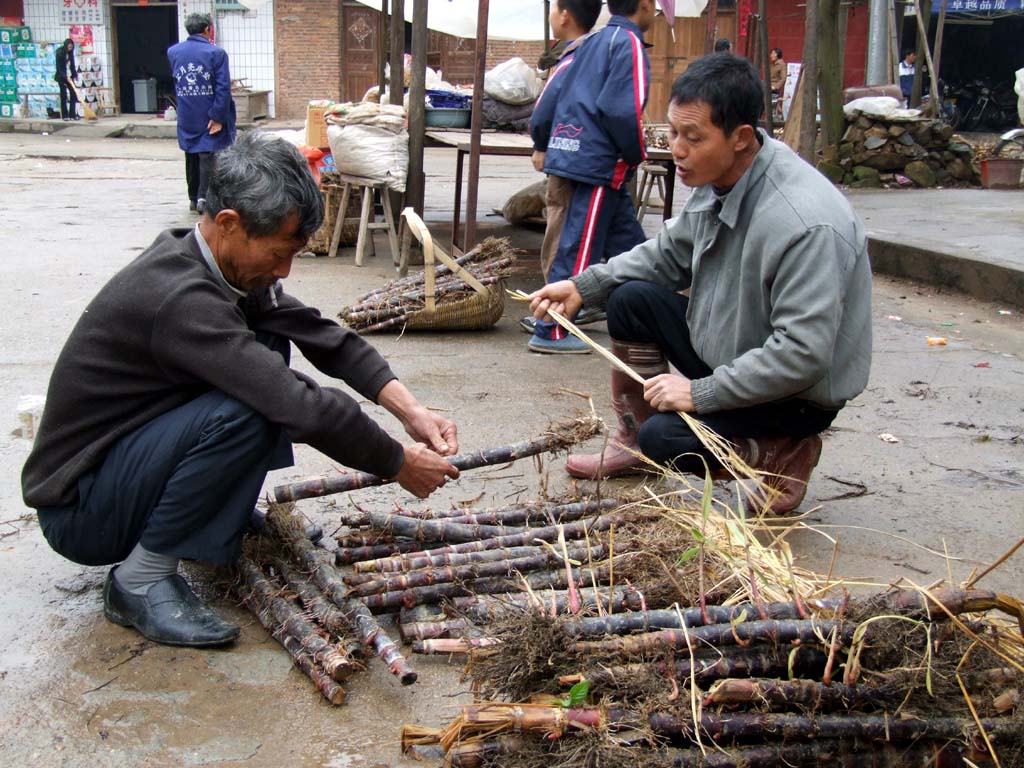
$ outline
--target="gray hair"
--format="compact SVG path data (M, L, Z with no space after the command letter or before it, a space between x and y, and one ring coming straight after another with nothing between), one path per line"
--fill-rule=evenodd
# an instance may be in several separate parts
M185 28L189 35L203 34L208 28L212 27L212 19L209 14L191 13L186 18L184 24Z
M246 234L253 237L265 237L278 232L292 214L299 214L299 235L308 238L320 227L325 215L323 197L304 156L289 142L272 134L259 131L249 131L241 134L233 146L215 155L215 162L205 201L205 213L212 218L225 208L239 213Z

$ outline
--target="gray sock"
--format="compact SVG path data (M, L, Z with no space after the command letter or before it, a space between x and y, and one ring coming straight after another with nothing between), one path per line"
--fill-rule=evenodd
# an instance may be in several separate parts
M163 555L151 552L143 548L141 544L137 544L130 554L114 571L114 577L122 588L134 595L144 595L153 584L169 576L176 574L178 570L179 558L173 556Z

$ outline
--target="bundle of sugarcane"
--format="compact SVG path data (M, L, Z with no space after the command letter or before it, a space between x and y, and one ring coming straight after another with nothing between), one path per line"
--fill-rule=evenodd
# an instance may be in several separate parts
M448 752L447 765L570 766L617 764L693 766L874 765L895 768L928 765L1024 765L1024 712L1018 695L1024 682L1024 605L1010 596L974 589L903 588L860 599L846 597L726 606L706 606L547 619L541 643L537 612L524 614L485 636L462 640L476 655L468 670L476 688L490 695L516 693L513 704L489 701L467 707L445 729L404 728L403 746L439 744ZM521 672L526 667L547 676L530 680ZM576 674L558 674L574 663L582 670ZM1012 623L990 614L993 610L1011 615Z
M433 267L433 278L429 285L426 273L422 272L393 281L358 298L353 304L342 309L338 316L348 326L362 333L404 327L428 306L428 296L432 297L437 307L452 306L478 294L479 286L493 286L492 294L503 297L502 281L510 277L515 258L508 239L488 238L478 246L455 260L457 271L443 264Z

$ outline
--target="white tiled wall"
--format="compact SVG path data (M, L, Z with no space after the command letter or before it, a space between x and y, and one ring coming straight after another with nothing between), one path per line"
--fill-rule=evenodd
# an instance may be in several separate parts
M269 90L269 117L275 116L274 90L275 86L274 17L273 1L271 1L252 11L219 11L214 21L216 42L224 48L229 56L229 63L232 79L245 78L251 90Z
M222 11L215 14L216 42L227 50L232 78L245 78L253 90L269 90L269 117L275 116L275 69L273 11L273 0L269 0L255 11ZM60 24L59 10L62 0L24 0L25 23L31 27L34 40L38 42L62 42L68 35L68 28ZM93 25L94 55L100 56L106 84L114 82L112 67L113 59L110 41L110 16L109 0L102 0L104 25ZM184 18L191 13L214 13L214 0L178 0L179 32L181 39L185 39Z

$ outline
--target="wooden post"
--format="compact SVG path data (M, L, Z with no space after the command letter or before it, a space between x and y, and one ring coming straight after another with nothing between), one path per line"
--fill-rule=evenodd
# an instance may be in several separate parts
M466 198L466 219L463 250L468 251L476 245L476 234L481 136L483 119L482 110L482 99L484 87L484 76L486 64L489 0L478 0L478 18L476 42L476 61L472 102L470 158Z
M914 4L918 30L916 51L917 59L910 103L910 107L918 107L921 103L923 84L923 74L922 59L927 62L928 70L932 71L930 48L928 41L928 31L931 13L931 4L926 0L927 6L922 10L920 0Z
M899 41L899 34L897 28L897 18L895 10L895 0L889 0L888 16L889 34L890 64L889 69L891 73L893 83L899 85L899 63L901 59Z
M935 72L935 68L932 62L932 52L928 44L928 24L921 12L921 3L915 3L914 10L917 14L917 32L921 36L917 43L919 49L924 42L924 57L928 65L928 71L931 75L929 86L929 91L931 95L931 105L929 109L934 116L939 105L939 79ZM921 69L919 66L914 74L914 90L917 95L917 103L921 104ZM928 15L931 16L931 6L928 6ZM945 10L945 4L942 9Z
M707 21L705 45L705 54L713 52L716 39L717 29L717 12L718 0L708 0L706 11L707 13Z
M424 195L425 90L425 74L427 62L427 39L428 5L427 0L414 0L413 7L412 46L412 65L409 98L409 173L407 183L406 205L412 207L419 216L423 217Z
M819 60L819 91L821 99L821 105L823 136L823 157L832 162L838 161L838 144L845 128L845 120L842 108L842 62L840 58L839 15L840 0L819 0L819 37L820 41Z
M932 72L932 80L935 85L935 90L937 93L941 70L940 68L941 56L947 8L947 0L941 0L939 17L937 25L933 56L934 62L934 69ZM934 117L939 115L941 111L941 102L933 97L931 111L931 115ZM941 99L941 93L938 98Z
M381 101L386 85L385 62L387 61L388 47L387 43L388 39L388 25L387 21L388 11L388 0L382 0L382 4L381 11L378 18L377 39L377 68L378 90L378 101Z
M765 106L765 124L767 133L771 137L774 131L773 120L773 110L771 84L771 65L768 44L767 11L767 0L759 0L758 27L757 31L760 54L761 69L763 73L763 83Z
M551 48L550 27L549 20L551 8L551 0L544 0L543 6L544 10L544 52L548 52Z
M404 91L404 47L405 41L404 30L405 26L404 15L404 0L391 0L392 11L391 16L390 41L390 105L403 105Z
M796 149L799 155L813 165L815 165L815 148L817 136L818 52L819 35L818 10L818 2L811 0L806 5L805 36L801 69L802 91L802 110L800 114L799 133Z

